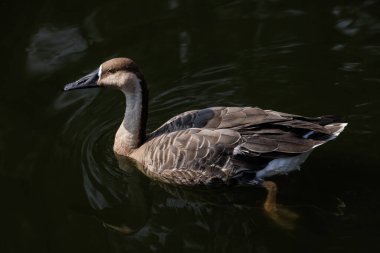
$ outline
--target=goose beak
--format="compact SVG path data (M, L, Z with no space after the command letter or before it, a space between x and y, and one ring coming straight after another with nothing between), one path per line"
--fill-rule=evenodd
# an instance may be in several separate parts
M99 87L98 83L97 83L99 78L98 74L99 70L97 68L96 70L74 82L68 84L64 86L64 91L76 89L92 88Z

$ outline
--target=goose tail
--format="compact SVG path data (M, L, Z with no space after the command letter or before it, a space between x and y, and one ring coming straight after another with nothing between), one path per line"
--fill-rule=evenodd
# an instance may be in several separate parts
M325 128L331 133L331 137L334 138L338 137L339 135L345 128L348 124L349 123L333 123L331 124L325 125Z

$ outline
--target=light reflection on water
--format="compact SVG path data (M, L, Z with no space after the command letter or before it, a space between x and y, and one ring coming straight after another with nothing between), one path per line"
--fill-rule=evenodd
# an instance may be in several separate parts
M27 49L27 62L26 64L28 72L33 75L37 75L49 73L57 70L63 66L79 60L84 53L88 48L87 42L80 32L79 28L74 27L61 29L49 26L39 28L36 34L32 37L30 46Z

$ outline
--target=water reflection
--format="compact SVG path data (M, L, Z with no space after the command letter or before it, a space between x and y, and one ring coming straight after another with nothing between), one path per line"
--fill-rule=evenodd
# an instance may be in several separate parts
M380 31L379 18L367 9L375 6L376 1L368 0L363 2L359 5L339 5L335 6L332 12L338 19L336 24L336 28L343 34L347 36L355 36L364 29L371 34L378 33Z
M59 28L51 25L41 27L31 39L30 45L27 49L27 58L26 65L28 73L32 75L38 75L42 73L49 73L55 71L64 65L72 63L80 58L88 47L87 42L82 35L79 29L80 28L72 27Z
M263 240L267 235L262 231L277 225L262 209L262 205L265 193L259 189L250 188L220 190L198 190L182 188L150 181L138 171L135 163L126 158L117 156L118 167L111 163L107 165L98 161L88 161L83 172L86 195L95 214L104 224L111 244L114 249L135 250L142 252L158 252L170 249L193 251L238 252L261 252L270 248ZM281 234L286 237L292 234L285 228ZM204 238L208 238L205 242Z
M190 36L188 32L184 31L179 34L179 43L180 41L179 50L179 54L180 62L183 64L187 63L189 60L189 55L188 57L189 52Z
M146 179L136 168L133 162L125 158L119 158L119 168L115 167L90 165L83 168L84 185L85 191L90 205L95 211L96 216L103 222L105 226L120 232L125 235L129 235L138 231L144 226L148 218L150 209L147 198L147 183Z
M83 25L83 27L86 32L87 38L90 44L91 43L100 43L104 41L104 39L100 32L96 23L96 18L98 13L97 11L93 11L92 13L87 16L84 20Z

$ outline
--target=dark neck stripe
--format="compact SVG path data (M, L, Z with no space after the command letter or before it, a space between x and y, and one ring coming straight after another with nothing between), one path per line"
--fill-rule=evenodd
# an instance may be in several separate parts
M142 100L141 116L140 121L140 128L139 135L138 146L140 146L145 142L146 138L146 130L148 114L148 99L149 99L148 95L148 91L146 83L144 78L140 75L140 81Z

